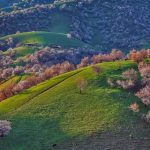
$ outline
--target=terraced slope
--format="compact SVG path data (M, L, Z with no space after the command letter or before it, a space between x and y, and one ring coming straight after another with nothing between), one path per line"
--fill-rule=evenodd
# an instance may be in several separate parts
M14 76L16 77L12 77L7 80L0 83L0 90L4 89L6 86L12 83L16 83L21 80L21 76Z
M102 68L102 72L98 76L92 71L91 67L89 67L67 73L51 79L27 90L1 103L0 104L0 119L7 119L12 121L13 129L9 135L1 140L0 141L0 149L10 150L31 149L41 150L50 149L70 150L73 149L104 149L104 150L108 149L123 150L131 149L142 150L140 149L149 150L150 148L149 141L150 135L148 134L150 130L148 125L140 119L132 112L128 110L128 106L131 102L138 101L135 97L133 93L128 94L128 93L120 89L111 88L106 84L105 79L113 75L118 75L124 70L128 68L136 67L134 63L126 61L118 63L119 62L110 63L104 63L97 65ZM76 78L84 77L88 81L88 85L83 94L79 94L76 84ZM142 111L147 111L142 106L141 107ZM120 63L122 67L119 71Z
M25 80L25 77L26 79L29 75L30 74L25 74L23 75L13 76L9 78L8 79L1 82L0 83L0 90L4 89L6 87L11 84L17 83L23 80Z

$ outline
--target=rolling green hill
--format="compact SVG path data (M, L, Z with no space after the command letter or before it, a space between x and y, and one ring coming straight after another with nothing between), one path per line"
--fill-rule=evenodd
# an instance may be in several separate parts
M74 38L69 39L66 34L58 33L44 32L40 32L40 31L38 32L28 32L16 34L7 36L0 38L0 40L5 40L9 38L10 37L12 37L16 43L28 44L43 45L50 45L52 44L59 45L65 48L71 47L75 47L82 46L84 43L79 40L78 40Z
M93 72L91 67L89 67L77 70L55 77L29 89L0 103L0 118L12 121L12 131L8 136L0 140L0 149L11 150L24 150L27 148L31 150L42 150L61 149L59 150L82 149L108 149L121 150L135 148L136 150L145 146L149 143L146 139L150 138L148 125L146 124L128 109L129 104L138 100L134 95L134 93L129 93L123 90L109 87L106 82L107 77L120 74L124 70L128 68L135 68L136 66L133 62L127 61L119 62L112 62L97 64L103 70L98 76ZM86 79L88 83L87 87L83 94L79 94L79 90L77 89L76 80L81 77ZM142 139L142 143L139 141L136 139ZM121 66L121 70L117 69ZM113 144L116 142L120 144ZM141 105L141 109L144 110Z

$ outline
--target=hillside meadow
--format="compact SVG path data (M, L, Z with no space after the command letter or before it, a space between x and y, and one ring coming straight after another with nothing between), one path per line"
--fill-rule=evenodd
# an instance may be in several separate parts
M57 45L61 46L65 48L72 47L76 47L81 46L83 45L83 41L82 43L81 41L74 38L69 39L68 37L67 39L67 34L51 32L35 31L37 32L30 32L20 33L12 35L10 35L0 38L0 40L5 40L11 37L12 39L13 37L14 42L24 44L46 45Z
M98 75L94 73L91 67L87 67L82 69L77 70L58 76L46 81L23 92L0 103L0 119L6 119L12 122L12 130L8 136L0 140L0 149L10 150L24 150L27 146L30 150L35 149L39 150L52 149L88 149L101 147L102 148L123 149L128 147L128 149L133 147L140 150L140 146L144 146L147 150L149 135L146 133L149 132L148 124L139 119L136 114L129 110L128 107L132 102L136 102L140 104L138 100L134 95L134 93L128 93L128 92L118 88L112 88L107 85L106 80L109 77L120 74L124 70L128 68L136 68L136 64L130 61L122 61L118 62L109 62L96 65L101 68L102 72ZM77 86L76 80L84 76L88 83L86 88L81 95ZM140 137L144 138L141 145L139 139ZM146 111L141 104L140 106L143 112ZM114 142L118 142L119 144L114 144ZM121 70L120 68L121 63Z

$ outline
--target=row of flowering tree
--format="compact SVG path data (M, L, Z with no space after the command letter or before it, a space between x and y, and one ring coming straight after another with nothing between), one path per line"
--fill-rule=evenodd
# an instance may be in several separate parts
M77 68L80 68L95 64L103 62L110 62L118 60L127 59L127 58L121 51L117 50L114 49L110 54L102 54L94 55L91 57L85 57L82 59L81 60L80 64L76 65L73 64L67 61L64 62L59 64L53 65L49 68L45 69L46 70L42 72L44 73L34 74L24 80L17 83L16 84L12 83L8 85L2 90L0 92L0 101L2 101L10 97L19 93L24 90L36 85L46 80L58 75L68 72ZM129 89L134 88L137 82L137 73L135 70L131 69L122 74L122 78L123 76L124 80L118 80L115 84L124 88L125 89ZM146 58L150 58L149 51L150 53L150 50L146 50L136 51L134 50L130 52L128 56L128 59L133 60L137 62L141 62L136 60L138 59L136 58L142 58L141 61ZM20 68L21 69L17 68L19 69L15 71L16 73L21 72L22 69ZM96 69L98 68L94 68L92 69L96 72L98 72L100 71ZM109 80L108 79L109 84L114 84ZM146 80L144 76L143 80ZM139 55L137 56L135 58L135 55ZM145 82L147 81L142 81Z
M132 60L138 63L138 70L140 74L141 78L140 88L138 90L135 94L135 96L137 96L140 100L141 102L144 106L149 108L150 104L150 60L149 62L150 56L150 50L143 50L139 51L133 50L131 53L130 51L129 58ZM139 112L140 110L138 104L134 103L130 105L130 109L131 109L135 112ZM147 114L142 115L142 119L143 118L148 122L150 122L150 111L148 111ZM143 60L145 59L148 58L148 60L146 61Z
M2 101L12 96L17 94L24 90L36 85L46 80L58 75L68 72L77 68L80 68L88 66L92 64L101 63L99 62L113 61L117 60L124 59L125 56L124 55L121 51L117 50L111 50L113 51L109 54L101 54L95 55L91 57L85 57L81 60L80 64L76 65L73 64L67 61L64 62L59 64L53 65L49 68L45 69L46 70L41 73L32 75L24 80L19 82L20 83L12 83L8 85L3 89L0 92L0 101ZM16 74L22 73L23 69L21 68L17 68L16 70L10 69L5 71L5 76L9 76L13 71L15 75ZM96 71L99 71L95 68L92 68Z
M149 109L150 103L150 59L150 50L143 50L139 51L133 50L128 55L128 59L131 60L132 60L137 63L138 67L138 69L136 70L131 68L123 72L121 76L121 79L114 81L111 79L107 79L108 84L112 87L119 87L129 91L133 91L134 92L136 97L138 97L141 103L142 104ZM140 110L139 105L135 102L128 106L130 107L128 108L137 113L141 111ZM146 114L142 114L141 117L145 119L148 122L150 122L150 112L149 110Z

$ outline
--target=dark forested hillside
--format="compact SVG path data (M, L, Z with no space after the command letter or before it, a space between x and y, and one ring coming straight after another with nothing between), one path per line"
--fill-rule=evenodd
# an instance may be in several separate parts
M95 46L99 49L110 49L114 48L127 49L136 48L149 47L149 43L150 39L149 37L150 33L150 8L149 10L150 2L147 0L143 1L137 0L133 1L127 0L99 0L101 1L93 0L89 1L83 0L76 2L77 1L72 2L68 0L64 1L42 1L42 6L40 0L38 1L32 0L34 1L29 2L24 6L20 4L16 5L13 11L6 11L5 9L1 12L0 19L0 35L2 36L12 34L18 31L22 32L25 31L53 31L52 23L53 21L53 14L57 12L59 14L63 15L67 18L66 22L69 24L70 28L68 31L70 33L75 37L91 45ZM56 26L60 23L59 22L55 22Z
M34 5L38 3L39 4L45 4L53 2L55 0L0 0L0 8L10 7L17 6L28 7Z

